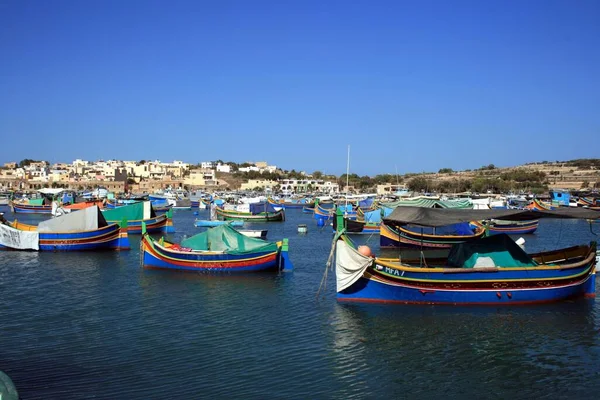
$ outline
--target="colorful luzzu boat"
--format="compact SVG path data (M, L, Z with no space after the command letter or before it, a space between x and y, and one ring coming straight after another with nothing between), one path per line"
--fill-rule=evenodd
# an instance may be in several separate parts
M16 221L6 224L0 224L0 249L7 250L67 251L106 250L122 250L129 249L129 242L127 230L116 223L108 224L97 206L79 210L45 221L40 222L37 226L29 225Z
M267 201L271 204L276 207L282 207L286 209L301 209L304 207L313 207L315 203L306 198L300 199L292 199L287 201L283 199L278 200L278 201L271 198L270 197Z
M36 204L30 204L15 202L10 202L11 211L14 213L40 214L51 214L52 210L52 205Z
M337 301L419 304L505 305L559 301L579 297L595 297L595 269L597 249L596 243L536 254L526 254L508 235L500 234L455 245L443 263L428 263L425 257L414 265L404 261L369 257L370 250L356 249L344 233L340 232L335 242L336 256ZM424 209L413 214L391 213L388 222L432 226L438 226L474 220L506 218L510 220L529 220L546 217L555 218L594 218L592 214L551 211L542 212L513 210L449 210L455 212L450 215L439 209ZM457 215L455 211L464 211L463 215ZM497 211L512 211L511 215ZM487 216L481 212L491 212Z
M511 221L494 220L484 223L480 221L474 221L470 224L475 227L480 227L487 230L488 234L498 234L503 233L511 235L533 234L537 229L539 224L539 220L525 221Z
M264 212L258 213L244 212L229 210L225 210L220 208L216 208L216 213L217 217L226 220L238 220L252 222L266 222L281 221L285 221L285 211L282 209L278 211L272 212Z
M291 271L293 268L288 255L288 242L286 238L281 242L273 243L246 236L227 225L222 225L198 234L186 239L179 244L170 243L162 239L157 241L147 234L142 235L141 247L143 255L142 260L143 267L157 269L223 273L272 271Z
M526 209L538 211L546 211L553 210L554 208L551 204L545 203L538 199L534 199L531 204L530 204L524 208Z
M126 220L129 234L142 234L142 223L145 223L147 232L152 233L171 233L175 231L172 220L172 210L167 211L165 214L157 215L154 211L149 201L144 201L107 210L103 210L103 215L106 220L110 222L118 222Z
M344 228L347 234L380 234L380 223L372 223L363 221L353 220L347 218L343 218ZM333 227L334 231L337 231L337 218L333 218Z
M477 226L473 230L469 228L469 223L464 223L454 224L436 229L427 229L427 233L418 231L420 228L401 226L394 226L390 224L382 223L380 227L380 247L387 247L423 248L440 249L449 249L455 244L483 237L485 233L485 228Z

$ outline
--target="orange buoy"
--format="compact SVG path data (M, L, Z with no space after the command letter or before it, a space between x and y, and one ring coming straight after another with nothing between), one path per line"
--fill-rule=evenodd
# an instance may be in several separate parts
M358 247L358 252L362 255L368 257L372 257L373 255L371 250L368 246L364 245L362 245Z

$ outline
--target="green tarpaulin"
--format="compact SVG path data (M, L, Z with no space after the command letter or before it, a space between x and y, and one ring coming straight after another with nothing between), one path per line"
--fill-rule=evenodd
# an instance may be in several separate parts
M102 211L105 220L111 222L119 222L125 219L128 221L141 220L151 218L156 216L149 202L141 202L123 206L112 209L107 209Z
M473 208L472 202L468 199L452 200L444 200L425 198L420 198L416 199L406 200L401 200L394 202L384 203L380 203L380 206L393 209L397 207L410 206L429 208Z
M258 252L273 252L277 250L277 244L268 242L260 239L248 237L240 233L228 225L223 225L217 227L211 228L204 232L200 233L182 241L181 246L190 248L194 250L217 251L223 251L229 254L242 254Z
M448 257L448 266L453 267L465 268L484 267L534 267L538 265L535 261L506 234L500 234L477 240L474 240L454 245L451 250Z
M35 199L29 199L28 203L30 204L28 205L44 205L44 198L37 198Z

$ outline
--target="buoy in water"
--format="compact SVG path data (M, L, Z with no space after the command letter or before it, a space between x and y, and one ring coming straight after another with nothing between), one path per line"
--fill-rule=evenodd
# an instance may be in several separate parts
M368 246L364 245L362 245L358 247L358 252L362 255L368 257L372 257L373 255L371 250Z
M525 239L521 237L515 241L516 244L520 246L523 246L525 243Z
M319 218L318 217L317 222L318 227L323 227L325 222L323 218Z
M194 211L193 214L194 215L199 215L199 212L198 211Z

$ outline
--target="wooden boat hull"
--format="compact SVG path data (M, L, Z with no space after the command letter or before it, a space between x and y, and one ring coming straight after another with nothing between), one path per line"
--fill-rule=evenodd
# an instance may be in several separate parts
M130 248L127 230L120 228L119 224L110 224L110 225L91 231L56 233L39 233L39 251L52 251L56 252L69 251L85 251L108 250L127 250ZM27 225L16 222L12 224L16 229L29 230L35 230L36 226ZM0 245L0 250L13 250L13 249Z
M380 234L380 224L374 224L357 221L344 218L344 226L346 234ZM333 227L334 231L337 231L337 219L333 217Z
M487 229L490 235L503 233L511 235L515 235L532 234L537 230L539 224L539 220L533 220L531 221L516 222L497 224L492 223ZM485 229L484 225L478 222L473 222L472 226L484 228Z
M240 255L204 252L202 253L175 251L160 245L144 234L141 241L142 257L142 264L146 268L214 273L236 273L270 271L276 271L292 267L287 254L287 250L283 250L281 245L276 252L262 252Z
M314 215L315 219L319 219L326 220L332 219L334 216L334 209L326 209L317 204L314 209Z
M32 205L22 204L11 202L11 208L13 213L17 213L40 214L51 214L52 210L52 205Z
M479 227L475 234L462 236L454 235L432 235L416 233L401 227L393 227L385 224L380 224L380 247L396 247L419 248L442 249L450 249L454 244L463 242L469 240L483 237L485 233L485 229Z
M231 211L223 210L217 207L216 212L218 217L227 220L236 220L252 222L270 222L285 221L285 213L283 209L279 211L272 213L271 212L255 214Z
M425 268L407 266L374 258L372 265L351 285L337 294L337 301L417 304L508 305L551 302L586 296L595 297L595 270L596 244L592 243L576 262L532 267L502 268ZM552 259L566 250L548 252L546 257Z

